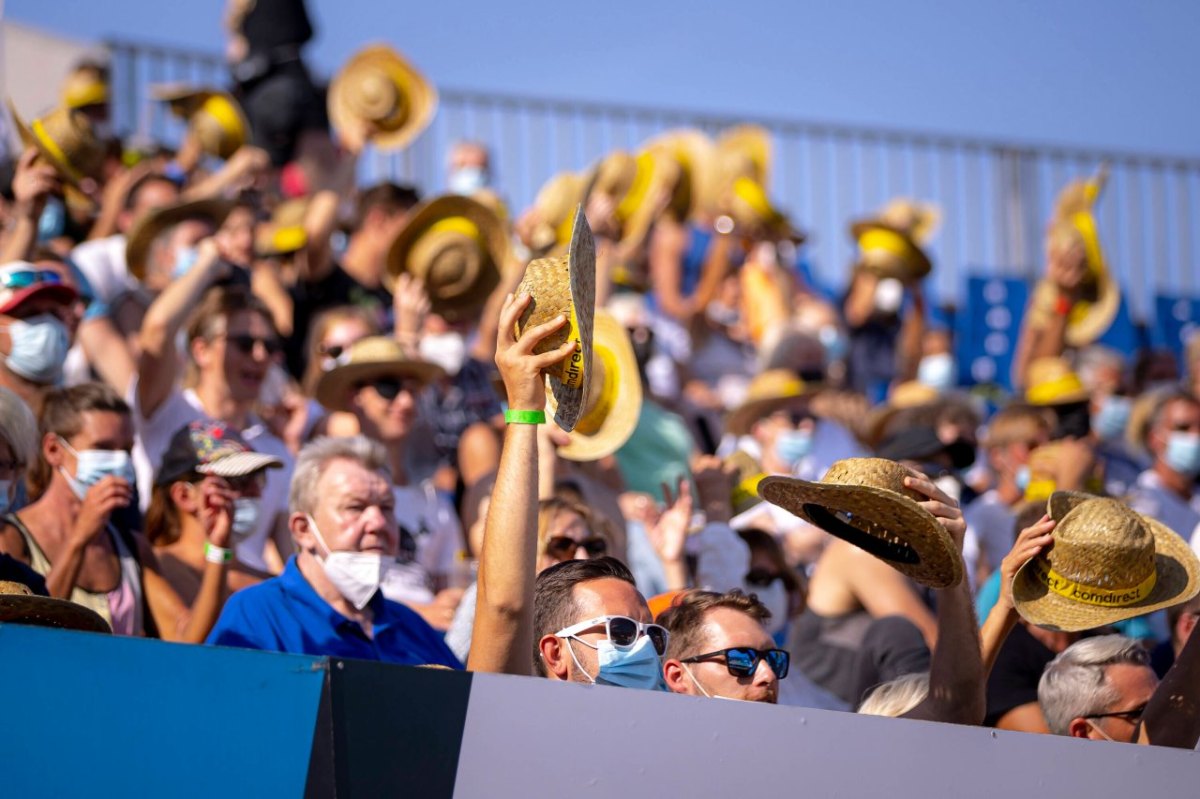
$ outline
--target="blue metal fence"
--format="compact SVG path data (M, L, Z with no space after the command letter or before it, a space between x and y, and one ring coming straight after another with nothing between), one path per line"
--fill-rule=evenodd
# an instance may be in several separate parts
M633 148L654 133L688 125L712 133L739 122L758 122L773 132L776 157L770 191L810 237L805 253L818 280L834 289L843 286L854 249L845 229L849 220L868 213L898 194L931 200L943 206L943 226L931 246L937 267L932 279L934 293L941 301L962 301L967 274L1030 278L1042 269L1042 232L1057 192L1068 180L1091 174L1102 160L1111 163L1111 175L1099 208L1100 234L1136 319L1150 321L1158 295L1193 296L1200 293L1197 259L1197 198L1200 191L1200 158L1169 157L840 125L780 118L735 118L719 114L495 94L440 88L441 104L434 124L405 151L393 154L369 152L362 163L363 180L390 178L413 183L426 192L441 191L447 150L458 139L480 140L492 148L496 177L511 207L519 209L528 203L545 180L562 169L581 169L615 147ZM228 82L219 55L120 41L112 41L117 129L171 141L180 131L146 95L149 83L170 80Z

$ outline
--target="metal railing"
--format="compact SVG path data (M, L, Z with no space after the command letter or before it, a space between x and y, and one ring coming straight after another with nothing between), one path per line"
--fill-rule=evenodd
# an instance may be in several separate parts
M494 177L512 209L525 207L545 180L560 170L583 168L614 148L633 148L655 133L677 127L695 127L712 134L739 122L759 122L773 133L775 154L770 194L810 236L804 252L818 281L834 290L844 286L855 248L846 231L849 220L866 215L894 196L910 196L939 203L943 211L942 228L930 246L937 267L931 279L935 296L945 302L959 301L966 273L1030 278L1042 270L1042 232L1057 193L1068 180L1089 175L1105 160L1112 169L1097 215L1106 255L1123 288L1135 319L1151 319L1156 295L1193 296L1200 293L1197 259L1197 198L1200 193L1200 158L1161 156L831 124L780 118L758 118L556 99L537 98L440 88L441 104L432 126L401 153L367 152L360 169L364 181L388 178L412 183L428 194L442 189L447 151L456 140L480 140L492 148ZM170 141L179 135L178 125L147 97L149 83L184 79L221 84L229 82L221 58L215 54L112 40L117 130Z

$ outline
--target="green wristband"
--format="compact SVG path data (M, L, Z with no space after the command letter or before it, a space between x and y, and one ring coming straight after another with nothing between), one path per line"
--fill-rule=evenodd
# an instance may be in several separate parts
M509 409L504 412L505 424L529 424L538 425L546 423L546 415L544 410L519 410Z

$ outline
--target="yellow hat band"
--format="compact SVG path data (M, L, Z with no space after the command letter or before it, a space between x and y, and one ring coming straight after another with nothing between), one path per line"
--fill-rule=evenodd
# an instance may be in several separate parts
M655 166L653 156L648 151L637 155L635 175L629 189L619 203L616 209L616 216L621 222L625 222L640 208L647 198L649 191Z
M1098 277L1104 268L1104 263L1094 217L1089 211L1080 211L1072 215L1071 222L1080 235L1084 245L1088 269Z
M577 346L570 356L563 360L560 367L560 378L565 385L573 389L581 388L586 377L584 370L584 355L581 343L581 335L575 308L572 303L568 316L568 340L576 342Z
M107 103L109 99L108 86L99 80L85 84L72 86L65 92L63 100L65 107L76 109Z
M746 203L759 219L769 222L776 221L780 214L771 204L762 186L752 179L744 177L738 177L733 184L733 192L736 197Z
M767 475L764 473L759 473L744 479L734 486L731 493L731 503L735 508L743 504L759 498L758 489L758 485Z
M572 235L574 222L577 209L573 209L566 214L562 222L557 226L555 234L557 244L561 244L569 242Z
M206 99L198 112L212 118L227 135L236 137L244 134L243 124L240 116L230 101L222 95L214 95Z
M1024 497L1024 501L1035 502L1043 502L1049 498L1054 492L1056 488L1056 482L1052 479L1031 479L1025 490Z
M599 432L616 403L619 383L619 369L615 354L606 347L595 347L592 356L600 362L604 378L598 394L587 411L576 423L575 431L584 435L593 435Z
M863 232L859 239L860 248L864 251L881 251L901 257L907 257L913 254L913 247L907 238L896 232L881 228L872 228Z
M1040 582L1044 582L1049 590L1068 599L1086 604L1104 607L1127 607L1138 604L1148 598L1156 584L1157 574L1153 572L1137 586L1116 589L1089 585L1071 580L1056 571L1042 558L1036 558L1029 566Z
M275 231L271 238L272 247L276 252L285 254L297 251L303 248L307 242L307 234L304 226L293 226L281 227Z
M75 169L57 143L48 135L41 120L36 119L31 123L31 128L38 141L54 159L58 162L57 166L63 169L72 180L79 181L84 177L79 171Z
M426 234L450 232L465 236L473 240L480 248L486 252L486 242L478 226L468 218L459 216L442 218L428 227Z
M1034 385L1027 391L1027 400L1031 403L1037 405L1049 404L1060 398L1085 390L1079 376L1072 372L1055 379Z

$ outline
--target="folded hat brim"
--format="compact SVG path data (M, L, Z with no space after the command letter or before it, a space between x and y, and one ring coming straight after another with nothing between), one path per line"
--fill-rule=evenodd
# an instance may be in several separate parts
M350 393L355 386L379 377L415 377L424 385L445 375L441 368L433 364L420 361L402 360L388 360L345 364L336 367L320 376L313 395L321 405L332 411L352 412Z
M233 201L217 198L185 202L152 211L135 224L126 244L126 260L129 272L140 281L144 280L149 253L154 241L166 230L186 220L196 218L209 218L216 229L220 227L235 205Z
M614 318L607 314L598 314L594 319L595 329L593 347L597 350L603 349L616 365L615 374L606 376L614 382L614 395L609 412L594 432L585 433L576 428L569 433L569 442L558 449L558 455L565 459L577 462L595 461L615 453L629 440L637 426L643 403L643 392L635 354L625 332ZM548 398L548 408L556 413L552 393Z
M89 632L111 633L111 627L100 615L88 608L68 600L25 594L0 594L0 622L16 623Z
M815 482L780 476L769 476L758 484L758 495L764 499L883 560L914 580L932 588L944 588L959 584L964 574L962 559L951 537L934 516L910 498L894 492L869 486Z
M581 211L576 217L568 255L570 296L580 343L580 362L583 378L579 385L573 387L554 374L547 376L550 393L555 401L554 420L564 431L572 432L586 404L593 364L593 347L595 316L595 246L591 231Z

